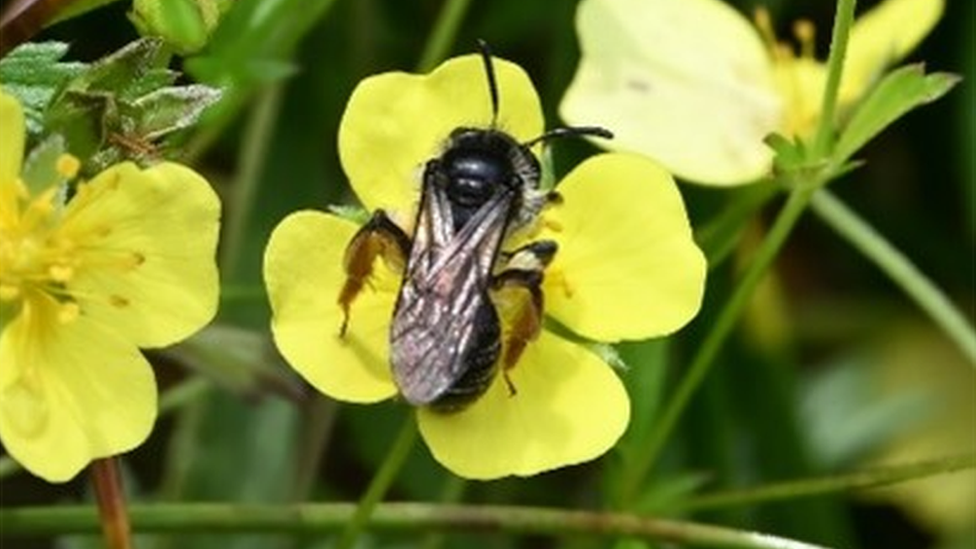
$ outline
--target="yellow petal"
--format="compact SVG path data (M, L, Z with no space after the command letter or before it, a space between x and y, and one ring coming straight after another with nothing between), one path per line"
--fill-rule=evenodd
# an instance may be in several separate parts
M303 211L288 216L273 231L265 252L264 275L273 314L272 331L276 345L289 364L319 391L339 400L358 402L375 402L393 396L396 392L389 369L389 328L398 282L380 260L376 265L371 286L364 289L352 305L348 328L344 338L339 336L343 315L337 301L345 276L343 260L345 249L358 228L351 222L316 211Z
M868 86L880 77L883 70L903 58L927 36L941 17L944 9L944 0L886 0L857 19L852 29L841 87L841 99L851 101L856 100Z
M5 185L13 183L19 175L24 152L25 126L23 111L18 101L12 96L5 93L0 88L0 127L3 133L0 137L0 184Z
M111 327L139 346L163 346L187 337L211 320L216 310L219 286L215 257L220 209L219 200L205 179L188 168L174 163L162 163L144 171L130 163L113 166L92 179L67 206L62 234L85 249L82 262L68 286L81 295L79 301L86 315Z
M628 398L622 384L610 367L584 348L544 331L537 341L529 346L520 361L508 374L518 393L512 396L500 374L482 398L460 412L443 414L424 408L418 410L419 428L434 457L447 468L459 476L476 479L491 479L510 475L525 476L594 459L613 446L626 428L630 411Z
M125 452L141 444L150 433L156 416L157 405L155 381L151 368L135 346L83 315L63 325L57 322L57 303L37 300L8 325L0 338L0 437L9 454L35 475L52 482L62 482L71 479L92 460Z
M339 151L342 165L358 197L368 210L382 208L392 210L412 208L419 198L420 178L426 161L439 155L451 131L459 127L488 127L492 121L491 103L484 65L480 55L468 55L449 60L427 75L390 72L368 78L359 83L349 100L339 128ZM497 126L522 142L542 134L543 122L539 99L528 77L520 67L504 60L493 59L500 101Z
M599 143L611 149L638 152L654 157L679 177L706 184L729 185L751 181L764 175L770 167L773 152L762 143L767 134L779 129L784 110L773 79L772 65L760 37L748 21L723 2L716 0L584 0L579 7L576 20L582 54L578 70L560 106L560 115L572 125L603 125L615 133L615 140Z
M546 212L542 237L555 239L560 247L546 274L544 284L546 312L580 335L600 341L647 338L673 332L690 320L699 309L703 291L706 266L703 254L694 242L682 200L674 181L661 167L644 157L619 153L592 157L573 170L558 187L564 202Z

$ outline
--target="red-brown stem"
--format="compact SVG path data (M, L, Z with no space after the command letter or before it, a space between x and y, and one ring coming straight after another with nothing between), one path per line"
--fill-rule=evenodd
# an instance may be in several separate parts
M128 512L123 489L118 459L114 457L93 460L90 470L103 533L108 549L133 549Z

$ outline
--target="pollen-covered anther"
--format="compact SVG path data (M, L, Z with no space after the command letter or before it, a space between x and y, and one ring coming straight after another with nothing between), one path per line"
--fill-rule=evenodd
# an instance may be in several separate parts
M795 37L800 47L800 54L802 58L813 59L815 55L815 46L816 30L815 25L810 21L805 19L801 19L794 22L793 31Z
M63 303L58 307L57 314L57 321L62 324L67 324L77 319L80 313L80 307L75 301L68 301Z
M546 278L549 280L562 291L564 295L567 299L571 299L574 294L574 289L571 283L567 279L563 271L561 270L551 270L546 273Z
M53 264L48 269L48 274L51 280L56 282L63 283L70 281L74 273L74 269L72 266L65 264Z
M8 284L0 283L0 301L11 301L20 297L21 295L21 289L19 285Z
M77 174L80 168L80 161L72 155L66 153L59 156L56 162L56 171L63 177L70 179L74 178Z
M548 218L543 218L542 225L546 228L555 232L562 232L563 228L561 224L558 222Z

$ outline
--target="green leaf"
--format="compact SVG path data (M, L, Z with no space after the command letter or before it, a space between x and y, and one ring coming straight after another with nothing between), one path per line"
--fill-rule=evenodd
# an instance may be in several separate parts
M59 42L46 42L42 43L25 43L14 50L0 60L0 81L5 91L17 97L24 109L28 132L34 137L41 132L44 111L57 91L73 78L77 77L86 67L85 63L59 61L68 50L68 44Z
M95 62L83 73L69 83L66 90L84 92L110 92L116 95L119 100L133 100L151 91L173 83L179 77L177 73L166 68L168 57L162 48L162 41L157 39L141 39L130 43L119 50Z
M63 85L62 89L51 101L44 115L44 128L47 133L60 133L65 137L67 148L74 155L85 160L83 172L92 174L116 162L127 159L144 162L156 159L168 143L160 141L175 131L194 125L204 109L217 101L221 91L204 85L172 86L179 74L166 68L168 58L159 39L140 39L89 66Z
M160 89L141 97L132 103L135 126L133 130L136 134L148 139L156 139L177 130L192 126L197 120L204 109L215 102L220 98L221 92L214 88L200 84L176 87L168 87Z
M946 73L934 73L926 75L922 65L916 64L900 68L885 76L869 93L856 109L850 121L846 126L835 148L834 155L835 162L839 163L846 160L887 127L910 111L939 99L960 82L961 78L957 75Z

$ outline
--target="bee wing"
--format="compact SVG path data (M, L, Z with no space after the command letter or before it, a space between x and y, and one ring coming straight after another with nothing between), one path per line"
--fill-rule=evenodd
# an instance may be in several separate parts
M405 399L415 405L429 404L440 397L471 369L472 361L497 359L499 341L497 316L487 294L493 263L506 228L514 195L510 190L501 192L482 206L455 235L452 227L451 205L446 196L433 185L425 185L414 241L393 320L391 335L391 359L394 378ZM484 364L485 375L490 375L492 364Z

